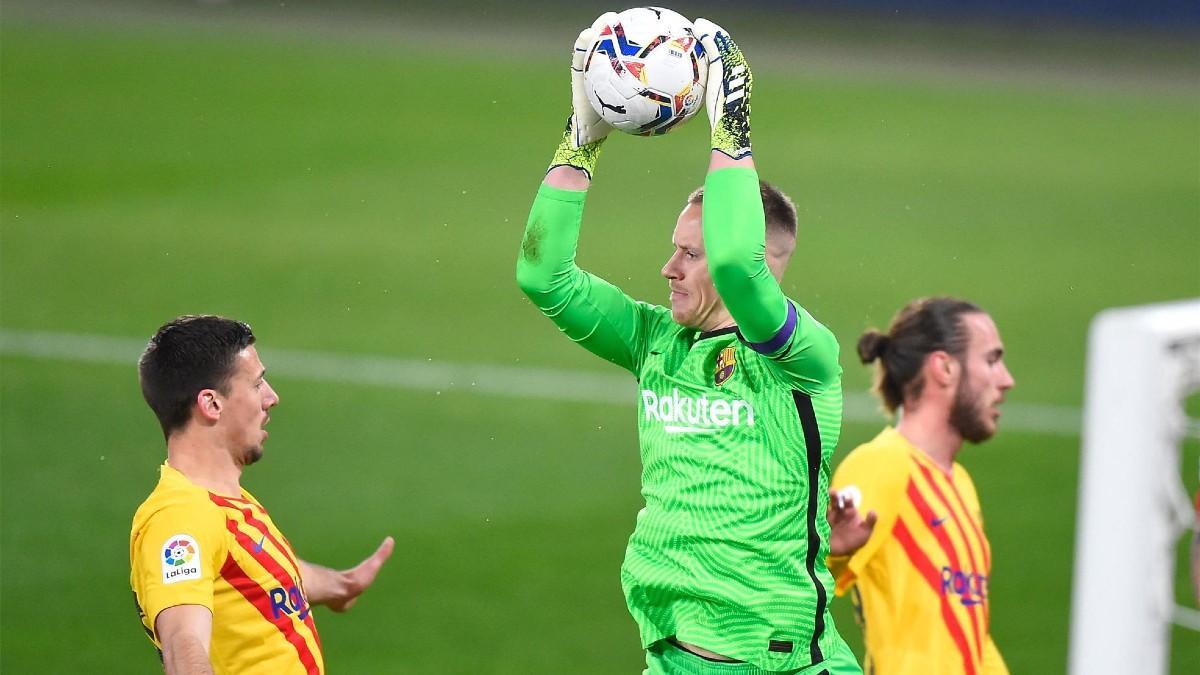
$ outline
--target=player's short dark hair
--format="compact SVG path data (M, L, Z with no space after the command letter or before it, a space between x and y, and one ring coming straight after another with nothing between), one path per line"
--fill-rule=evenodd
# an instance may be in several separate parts
M867 331L858 339L857 350L861 360L865 365L879 359L874 388L888 411L893 413L903 404L906 395L914 398L920 395L924 382L920 374L927 355L937 351L944 351L961 360L965 354L968 338L962 315L983 312L978 306L965 300L949 297L932 297L914 300L899 311L893 319L886 333L873 329Z
M226 394L230 376L234 373L236 355L256 341L249 324L215 315L184 315L165 324L153 335L139 360L139 379L144 399L154 412L166 437L185 426L190 418L192 407L200 391L211 388Z
M772 184L760 179L759 184L768 234L785 234L794 239L797 231L797 213L793 201L784 193ZM688 204L702 205L705 187L701 186L692 192L687 199Z

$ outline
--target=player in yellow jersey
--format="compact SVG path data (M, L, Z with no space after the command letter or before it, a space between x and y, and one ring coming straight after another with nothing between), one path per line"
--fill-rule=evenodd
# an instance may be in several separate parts
M324 674L321 646L310 607L322 603L337 611L346 611L372 582L395 545L389 536L366 561L341 572L301 561L260 503L239 485L243 468L262 457L269 412L280 400L266 380L249 325L217 316L183 316L163 325L151 339L138 364L143 396L155 413L166 437L167 455L157 486L135 514L130 541L131 583L144 629L159 651L167 675L202 673Z
M835 577L837 595L852 595L866 643L865 672L879 675L1004 674L1008 671L990 635L988 594L991 558L975 487L965 469L954 460L965 442L981 443L996 433L1000 405L1014 381L1003 360L1003 346L992 317L973 304L952 297L915 300L899 312L885 335L871 329L861 337L857 348L864 364L878 360L876 389L888 411L899 415L899 422L851 452L837 468L832 483L830 568Z

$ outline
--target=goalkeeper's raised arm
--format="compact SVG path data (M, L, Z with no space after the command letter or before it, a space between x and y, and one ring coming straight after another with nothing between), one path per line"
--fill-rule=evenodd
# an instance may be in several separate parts
M840 381L836 338L801 307L786 298L779 284L796 245L796 214L790 199L758 178L751 151L751 99L753 76L744 54L723 28L703 18L694 25L709 62L706 104L711 130L711 156L702 197L703 236L713 283L746 343L778 366L777 372L787 381L809 393L817 393Z
M616 14L609 13L600 17L593 26L582 31L575 42L571 66L572 111L530 213L518 258L516 273L518 284L538 309L549 318L571 339L592 352L628 370L634 370L639 360L643 320L641 306L611 284L578 268L575 258L586 196L602 145L613 128L597 115L586 98L583 88L583 66L586 52L595 40L596 27Z
M584 191L589 187L602 145L613 128L597 114L587 99L584 87L584 68L587 52L596 39L598 27L616 15L610 12L598 18L594 24L580 33L574 45L571 66L572 109L560 143L555 152L543 184L558 188Z

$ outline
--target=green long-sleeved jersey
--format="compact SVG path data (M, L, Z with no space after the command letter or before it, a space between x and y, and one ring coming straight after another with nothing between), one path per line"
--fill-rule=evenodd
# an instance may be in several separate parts
M668 308L633 300L611 284L578 268L574 261L586 193L542 186L533 205L517 265L518 282L534 303L575 343L635 374L639 384L638 419L645 507L638 515L620 574L626 598L645 647L670 636L770 670L798 670L823 661L842 644L828 610L833 581L825 565L829 528L825 515L830 474L829 460L840 434L842 399L837 342L831 332L784 295L765 264L765 228L757 175L753 170L732 168L709 173L703 203L703 237L714 284L738 326L703 334L675 323Z

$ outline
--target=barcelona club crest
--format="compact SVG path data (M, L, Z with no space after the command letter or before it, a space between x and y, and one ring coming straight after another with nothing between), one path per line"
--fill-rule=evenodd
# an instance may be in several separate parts
M736 368L735 348L731 346L723 349L718 355L714 377L714 382L716 386L721 386L731 378Z

